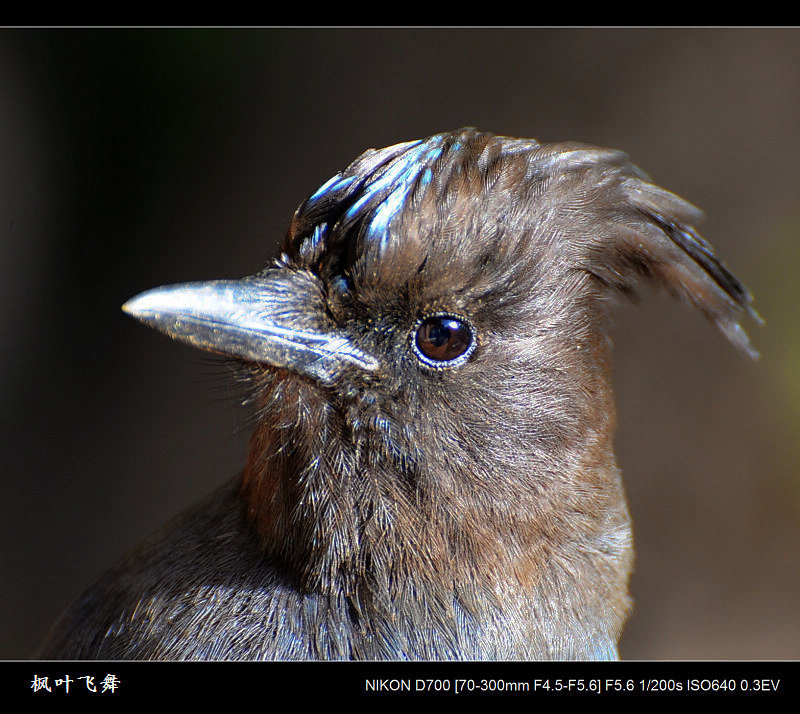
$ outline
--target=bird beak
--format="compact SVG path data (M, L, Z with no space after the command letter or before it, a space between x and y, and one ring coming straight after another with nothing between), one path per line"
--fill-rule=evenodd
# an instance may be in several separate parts
M335 325L325 309L323 294L315 278L306 272L272 269L242 280L197 282L165 286L144 292L125 303L123 310L144 323L178 340L203 349L290 370L329 385L346 367L354 365L364 371L375 371L378 366L377 360L356 347L344 332Z

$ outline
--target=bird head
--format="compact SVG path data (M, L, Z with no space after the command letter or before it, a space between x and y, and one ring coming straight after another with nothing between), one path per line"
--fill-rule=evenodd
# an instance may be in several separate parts
M259 413L241 489L251 522L268 552L288 560L310 590L343 581L350 593L364 580L390 600L408 579L454 585L465 603L479 599L475 591L500 593L511 581L527 591L556 580L555 570L568 574L576 603L592 588L618 611L610 628L619 630L627 605L625 592L631 557L628 515L612 448L615 420L609 370L608 314L615 298L647 279L701 310L743 353L755 354L739 323L743 311L753 313L751 296L694 229L700 211L654 184L620 152L576 143L544 144L465 129L364 153L302 203L292 219L281 256L252 277L161 287L127 302L125 311L176 339L242 360L253 377Z

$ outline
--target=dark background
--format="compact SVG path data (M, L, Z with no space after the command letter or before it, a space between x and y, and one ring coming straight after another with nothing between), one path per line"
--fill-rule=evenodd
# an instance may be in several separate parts
M548 141L573 139L623 149L658 182L705 209L704 234L753 292L767 326L746 325L763 359L748 363L697 314L645 289L639 306L621 306L615 331L619 461L625 476L637 543L637 566L631 582L637 606L621 644L624 658L800 658L800 143L800 34L797 30L591 29L451 30L177 30L0 30L0 480L0 658L28 658L62 609L121 555L176 513L237 472L244 464L248 432L241 392L223 364L139 326L118 309L132 295L163 283L247 275L263 267L275 251L296 205L362 151L465 126Z

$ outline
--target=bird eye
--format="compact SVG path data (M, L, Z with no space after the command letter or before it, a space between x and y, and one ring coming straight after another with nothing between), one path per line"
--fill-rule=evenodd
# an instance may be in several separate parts
M418 358L427 365L438 368L454 366L467 360L474 349L476 342L474 330L470 324L463 319L446 314L437 314L422 319L417 325L414 336L413 345Z

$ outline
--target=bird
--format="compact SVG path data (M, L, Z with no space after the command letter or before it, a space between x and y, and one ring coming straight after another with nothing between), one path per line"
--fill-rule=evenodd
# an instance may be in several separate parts
M279 256L252 276L164 286L140 294L122 307L129 315L170 337L232 360L247 377L255 411L245 470L123 558L65 612L38 653L45 659L193 660L617 660L618 641L632 607L628 584L634 556L631 521L613 445L616 417L611 380L611 318L616 305L649 283L699 310L746 356L758 357L741 323L745 314L760 322L750 292L697 232L700 209L655 184L620 151L577 142L542 143L464 128L365 152L303 201L293 215Z

